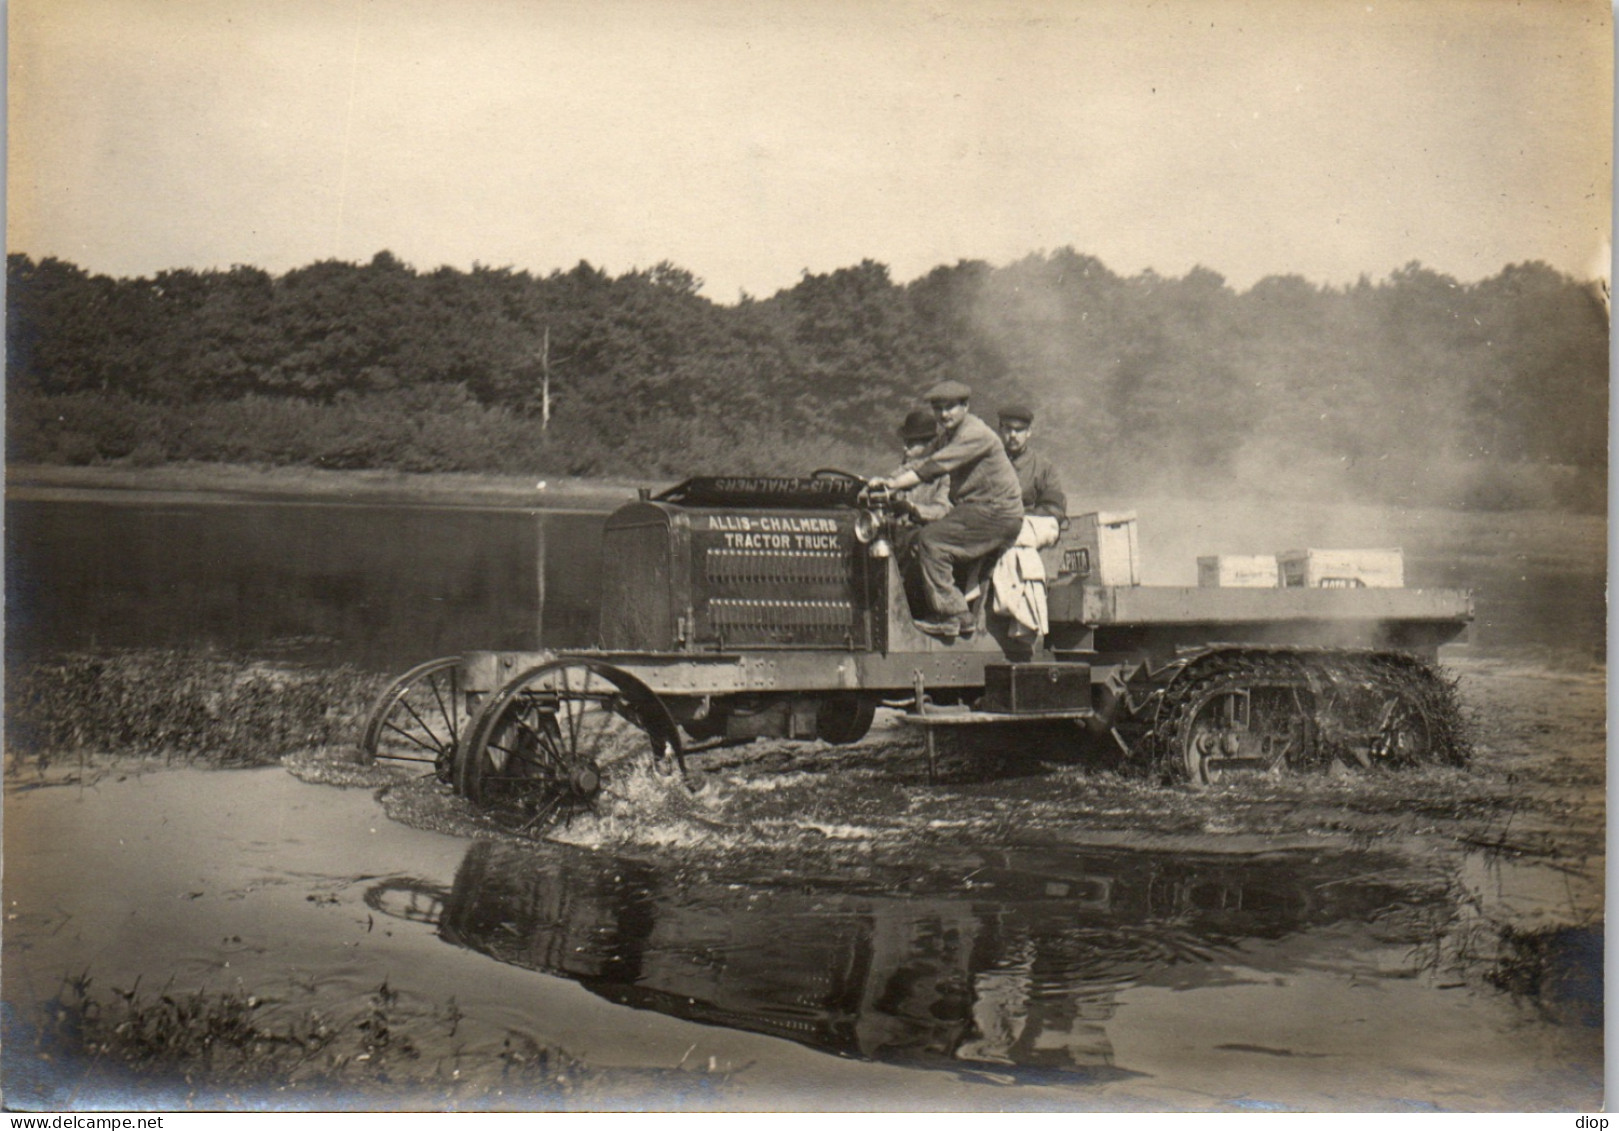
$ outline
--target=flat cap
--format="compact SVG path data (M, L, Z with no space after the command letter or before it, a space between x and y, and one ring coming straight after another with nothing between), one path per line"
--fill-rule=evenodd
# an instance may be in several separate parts
M971 388L962 382L951 380L947 380L933 385L924 395L923 399L928 402L953 401L959 401L968 400L971 395Z
M937 431L936 421L930 412L918 409L909 413L898 431L901 438L909 443L933 439Z
M1016 402L1000 407L998 414L1001 421L1020 421L1026 424L1032 423L1035 415L1031 407L1022 402Z

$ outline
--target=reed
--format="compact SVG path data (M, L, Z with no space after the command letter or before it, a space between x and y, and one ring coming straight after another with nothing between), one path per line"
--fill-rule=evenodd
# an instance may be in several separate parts
M200 653L142 650L98 655L75 654L7 664L5 697L7 773L97 758L160 758L230 769L272 764L294 750L351 750L369 704L384 680L349 667L328 668L279 666Z

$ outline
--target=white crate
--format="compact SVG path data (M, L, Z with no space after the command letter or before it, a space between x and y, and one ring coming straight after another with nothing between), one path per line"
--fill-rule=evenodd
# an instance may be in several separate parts
M1064 550L1063 572L1077 574L1089 582L1109 586L1135 586L1140 584L1139 550L1136 512L1096 512L1075 516L1062 543Z
M1280 584L1278 561L1276 555L1255 555L1227 554L1223 555L1200 556L1197 560L1198 568L1198 583L1200 587L1276 588Z
M1282 587L1333 588L1404 588L1402 549L1390 549L1327 550L1313 549L1287 551L1277 555Z

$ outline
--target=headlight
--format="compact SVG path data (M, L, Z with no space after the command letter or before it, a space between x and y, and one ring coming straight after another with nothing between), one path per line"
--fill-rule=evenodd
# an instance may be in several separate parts
M882 531L882 520L877 514L868 510L862 510L857 513L854 523L853 531L855 539L862 544L870 544Z

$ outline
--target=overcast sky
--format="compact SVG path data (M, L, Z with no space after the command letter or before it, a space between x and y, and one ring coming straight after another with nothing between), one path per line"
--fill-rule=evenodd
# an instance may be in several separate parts
M615 274L668 259L702 277L709 298L765 297L801 277L875 258L902 281L964 258L1004 262L1069 245L1123 274L1212 268L1241 290L1267 274L1296 273L1326 284L1381 278L1412 259L1470 282L1534 258L1583 279L1607 274L1610 206L1611 18L1607 0L1178 0L342 0L11 0L8 248L116 275L250 263L277 272L325 258L365 261L384 247L419 269L480 263L547 273L586 260Z

